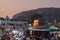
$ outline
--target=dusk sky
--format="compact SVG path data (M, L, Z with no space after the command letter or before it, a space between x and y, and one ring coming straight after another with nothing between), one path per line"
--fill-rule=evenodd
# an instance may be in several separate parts
M17 13L28 10L40 8L47 7L59 7L60 9L60 0L0 0L0 17L5 17L7 14L10 18Z

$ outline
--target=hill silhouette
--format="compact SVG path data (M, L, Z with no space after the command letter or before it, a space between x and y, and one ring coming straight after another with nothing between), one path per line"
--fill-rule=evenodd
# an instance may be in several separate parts
M41 16L42 17L40 18L44 20L49 19L49 22L53 22L54 18L55 19L59 22L60 22L60 8L56 8L53 7L49 8L40 8L31 10L25 11L18 13L12 17L12 19L17 20L27 20L33 16L33 15L37 15L37 14Z

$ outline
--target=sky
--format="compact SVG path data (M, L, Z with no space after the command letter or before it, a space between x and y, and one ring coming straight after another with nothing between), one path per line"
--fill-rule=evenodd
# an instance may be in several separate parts
M4 18L8 15L11 19L12 17L13 16L18 13L24 11L35 9L40 8L51 7L55 7L60 8L60 0L0 0L0 17L4 17Z

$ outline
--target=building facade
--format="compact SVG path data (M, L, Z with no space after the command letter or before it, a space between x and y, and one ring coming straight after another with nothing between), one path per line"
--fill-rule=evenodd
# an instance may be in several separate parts
M25 21L21 20L23 21L18 21L10 19L5 18L4 20L4 18L0 18L0 26L5 27L6 26L10 27L15 26L13 27L18 27L22 26L20 27L28 26L28 21Z

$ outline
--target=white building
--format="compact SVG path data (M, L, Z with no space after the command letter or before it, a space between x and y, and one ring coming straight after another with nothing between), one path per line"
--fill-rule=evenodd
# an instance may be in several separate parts
M10 19L5 18L4 20L4 18L0 18L0 26L5 27L5 26L12 27L13 26L18 27L22 26L20 27L27 26L28 26L28 21L18 21Z

